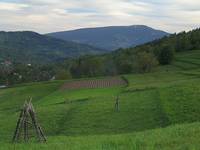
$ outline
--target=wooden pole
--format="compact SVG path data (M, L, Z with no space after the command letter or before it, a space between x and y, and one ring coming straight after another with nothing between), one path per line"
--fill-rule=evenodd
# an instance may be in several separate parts
M17 140L17 138L19 134L22 121L23 117L24 111L22 108L17 124L16 129L14 133L13 140L11 141L16 142Z
M118 111L119 111L119 96L116 97L115 110Z
M26 106L24 117L25 117L23 124L24 124L24 141L27 142L28 142L28 107ZM27 103L26 105L28 105Z
M23 123L25 118L24 119L25 115L26 104L27 104L25 101L23 109L21 109L21 111L17 124L16 128L13 138L13 140L11 141L15 142L19 140L20 132L21 128L23 127Z
M39 129L42 137L45 143L47 140L45 136L44 137L44 132L43 132L41 127L39 125Z
M29 111L32 121L36 131L36 133L38 137L40 142L42 141L46 141L46 138L45 138L40 126L39 125L36 119L35 111L31 102L30 101L29 106L30 107Z

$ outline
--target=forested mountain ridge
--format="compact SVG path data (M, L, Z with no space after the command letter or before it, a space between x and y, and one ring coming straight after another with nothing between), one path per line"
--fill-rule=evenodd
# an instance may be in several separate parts
M82 57L75 61L70 69L72 74L72 76L79 77L111 75L121 74L125 74L141 72L143 73L152 71L157 65L167 65L171 64L174 60L176 53L193 50L200 50L200 29L196 29L188 32L183 32L176 34L171 35L155 41L151 42L135 47L124 49L120 49L111 53L103 55L98 56ZM79 72L76 71L79 70Z
M14 32L6 32L2 31L1 33L0 31L0 61L9 60L13 62L17 62L22 63L24 62L29 63L35 62L33 63L45 63L59 60L63 60L65 58L73 57L77 57L86 54L97 54L105 52L104 50L96 48L93 47L85 44L80 44L68 41L65 41L51 37L39 34L35 32L28 31Z
M49 36L64 40L70 41L74 41L80 43L88 44L97 47L111 51L111 50L115 50L119 48L125 48L132 47L146 43L152 41L156 39L159 39L165 36L169 35L169 33L151 28L147 26L141 25L134 25L130 26L111 26L107 27L89 28L85 28L76 30L59 32L52 33L46 34Z
M155 40L151 42L135 47L124 49L120 49L112 54L116 55L125 54L125 53L130 54L130 53L133 54L134 53L146 51L147 52L151 52L158 56L160 52L164 49L169 49L172 51L176 52L180 52L192 50L199 50L200 48L200 28L198 28L187 32L185 31L178 33L172 34L169 36L161 38L162 39Z

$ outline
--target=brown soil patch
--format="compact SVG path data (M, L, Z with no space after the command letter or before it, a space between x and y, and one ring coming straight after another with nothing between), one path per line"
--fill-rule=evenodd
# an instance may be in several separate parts
M107 77L109 78L99 79L84 80L76 81L70 81L64 84L61 89L76 89L93 88L104 88L109 87L122 86L126 86L127 84L127 82L123 79L120 77Z

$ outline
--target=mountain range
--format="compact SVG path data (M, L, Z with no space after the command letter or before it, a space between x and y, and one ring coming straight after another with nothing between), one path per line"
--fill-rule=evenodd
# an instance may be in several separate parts
M113 26L105 27L91 28L87 28L75 30L58 32L53 33L49 33L46 35L56 38L68 41L71 41L79 43L86 44L103 49L110 51L122 48L134 47L151 41L162 38L163 37L169 35L169 33L163 31L157 30L147 26L143 25L134 25L130 26Z
M45 34L45 35L30 31L5 32L3 31L0 32L0 62L7 60L18 63L46 63L58 61L62 60L66 58L72 58L90 54L101 54L106 53L112 51L116 49L127 47L132 47L158 39L163 37L169 35L169 34L163 31L153 29L149 27L140 25L136 25L134 26L118 26L95 28L80 29L72 31L61 32Z

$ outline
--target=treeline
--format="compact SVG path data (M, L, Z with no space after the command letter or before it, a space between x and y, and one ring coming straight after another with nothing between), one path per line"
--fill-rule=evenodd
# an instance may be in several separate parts
M53 66L54 65L45 65L39 66L41 65L22 64L1 64L0 67L0 85L10 85L14 84L32 82L43 81L47 81L51 79L54 75L56 71L55 70Z
M56 79L61 80L75 78L93 77L100 76L108 76L122 74L134 73L138 72L142 73L151 71L158 65L165 65L169 64L173 61L175 53L185 51L200 49L200 28L189 32L183 32L178 34L174 34L156 41L152 42L133 48L124 49L120 49L111 53L102 55L83 56L75 59L67 59L61 63L40 65L34 64L35 65L27 64L0 64L0 84L12 84L28 82L40 81L44 81Z
M120 49L116 51L109 54L98 56L85 56L71 61L71 65L68 69L72 76L77 78L84 77L89 77L107 75L126 74L131 73L142 72L140 73L148 72L152 71L157 65L166 65L170 64L173 60L176 52L180 52L200 49L200 29L196 29L189 32L182 32L178 34L174 34L163 38L137 47L125 49Z

